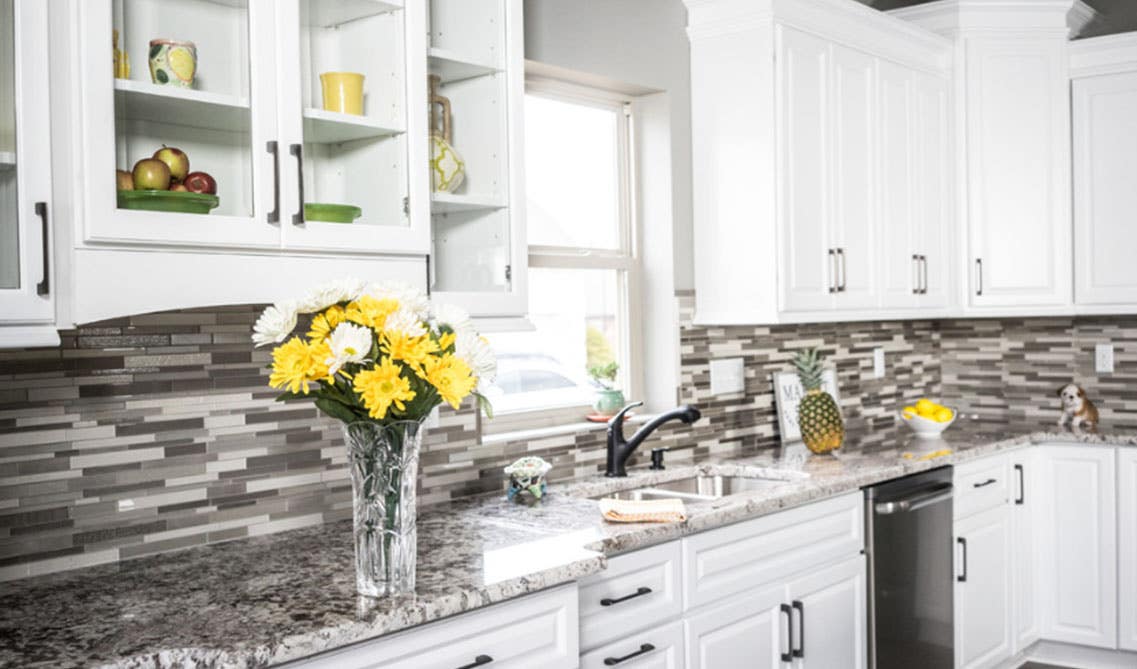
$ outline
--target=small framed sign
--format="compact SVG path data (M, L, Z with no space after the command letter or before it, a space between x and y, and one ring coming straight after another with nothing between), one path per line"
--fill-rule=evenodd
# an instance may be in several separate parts
M773 374L774 391L781 438L783 442L800 441L801 437L800 428L798 422L798 406L804 394L797 372L777 372ZM822 372L822 390L827 391L839 405L836 369L827 366Z

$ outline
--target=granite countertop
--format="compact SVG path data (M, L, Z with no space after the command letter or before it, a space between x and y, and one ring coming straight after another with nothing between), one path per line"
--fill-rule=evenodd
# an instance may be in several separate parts
M503 497L480 498L434 507L420 515L416 594L373 601L355 596L350 523L342 522L0 584L0 667L259 667L297 659L581 578L604 570L607 556L839 494L888 479L1042 441L1137 445L1137 433L1107 430L1096 436L1063 432L1051 426L959 420L938 442L920 442L904 426L851 432L837 456L812 456L799 444L753 456L670 467L662 472L634 469L626 479L593 478L551 487L546 499L532 506L506 502ZM678 524L608 524L588 497L711 471L724 474L775 475L788 480L717 500L687 504L689 520ZM950 448L952 454L921 461L919 455Z

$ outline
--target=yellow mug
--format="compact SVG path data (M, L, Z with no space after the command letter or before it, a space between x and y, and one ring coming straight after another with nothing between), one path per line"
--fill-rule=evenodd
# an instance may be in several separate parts
M359 73L345 72L328 72L320 74L324 110L359 115L363 115L363 87L364 75Z

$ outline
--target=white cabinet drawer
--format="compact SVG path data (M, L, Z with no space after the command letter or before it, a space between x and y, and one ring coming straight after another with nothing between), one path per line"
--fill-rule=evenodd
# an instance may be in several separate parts
M684 601L686 610L816 567L826 565L860 553L864 546L863 531L862 492L848 494L688 537L683 539Z
M572 669L577 666L579 653L577 629L577 593L575 585L568 585L492 606L473 612L301 661L290 666L307 669L456 669L460 667L484 665L493 669L530 669L537 666L546 669Z
M1006 455L999 455L956 466L953 473L954 493L954 518L958 519L1005 504L1008 500L1010 495L1008 459Z
M676 541L611 558L605 571L581 581L579 586L580 644L582 649L588 650L625 636L630 632L654 626L679 615L683 611L679 585L681 552L680 541Z
M634 669L680 669L684 666L683 625L681 621L676 621L631 635L580 656L580 669L600 669L613 666Z

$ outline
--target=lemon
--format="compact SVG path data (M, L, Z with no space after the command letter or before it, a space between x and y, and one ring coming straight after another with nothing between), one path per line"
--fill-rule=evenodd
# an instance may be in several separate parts
M171 69L181 81L189 82L193 80L196 66L194 57L189 50L183 47L173 47L168 51L167 58Z
M945 407L941 407L934 412L934 420L941 423L945 423L951 421L955 413L950 409Z
M911 418L918 414L916 407L912 406L905 406L902 411L903 416L906 418Z

